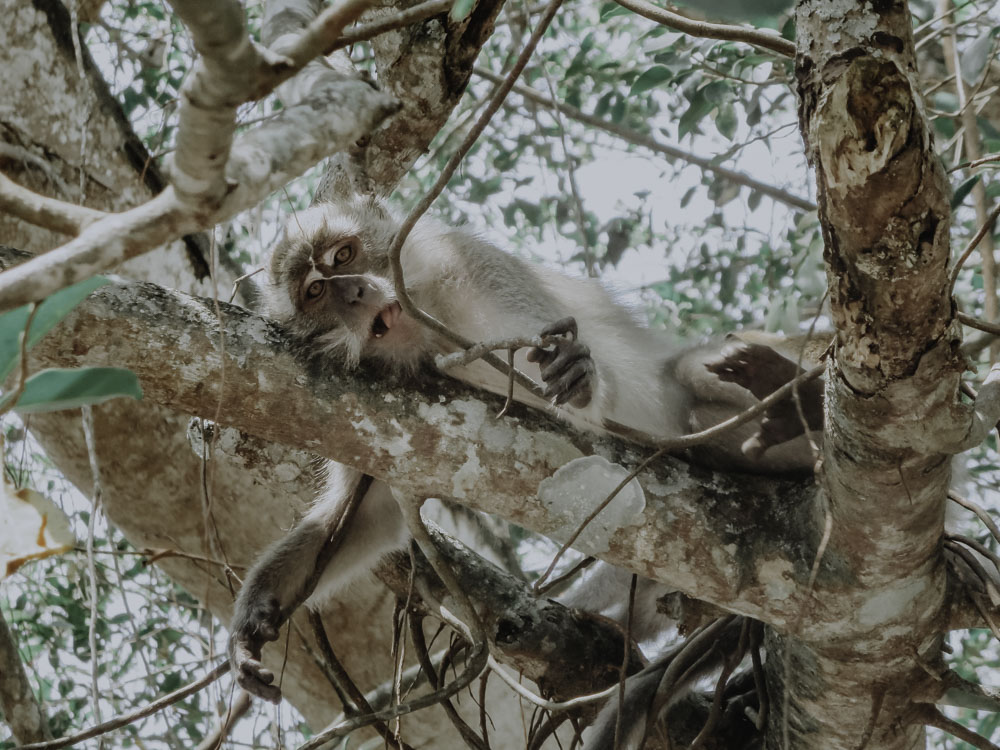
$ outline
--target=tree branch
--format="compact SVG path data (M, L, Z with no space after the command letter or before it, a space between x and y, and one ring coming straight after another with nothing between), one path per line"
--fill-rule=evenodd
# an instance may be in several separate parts
M181 235L212 226L253 205L326 156L351 145L397 108L395 100L362 82L347 80L306 106L289 108L236 141L226 173L232 189L216 206L195 207L183 204L171 186L148 202L124 213L112 214L89 225L71 242L0 274L0 312L41 299L63 287L92 276Z
M639 457L634 447L620 441L581 434L521 406L511 408L513 416L497 422L489 415L499 410L498 398L477 393L454 381L427 374L419 391L364 369L350 373L334 362L303 364L295 355L296 348L274 325L239 308L224 305L226 389L220 421L270 440L304 448L351 464L402 491L453 499L561 540L574 530L582 508L565 498L525 504L557 468L575 458L596 452L615 462L634 463ZM638 477L645 490L644 506L637 511L614 504L580 536L577 548L675 586L694 596L745 612L764 621L784 622L801 606L814 549L802 535L812 483L717 475L698 469L696 480L684 463L664 458ZM213 418L219 403L218 321L213 304L151 285L112 283L82 304L64 324L30 352L35 364L71 366L112 362L137 372L147 398L181 411ZM816 613L815 629L838 622L835 613ZM386 401L386 388L407 396ZM759 534L773 541L762 547L754 540ZM775 584L788 596L774 597Z
M662 143L651 136L638 132L627 127L584 112L576 107L558 102L528 86L518 84L513 87L513 92L539 105L554 109L577 121L615 136L633 145L648 149L672 159L679 159L694 165L736 184L743 185L793 207L808 211L816 210L816 204L806 199L737 171L721 166L710 159L691 153L672 145ZM502 81L501 77L484 68L476 67L474 71L476 75L496 83Z
M107 215L106 213L41 195L19 185L0 172L0 210L11 214L29 223L65 234L75 236L88 225Z
M770 50L784 57L795 57L795 43L782 38L776 33L745 27L698 21L693 20L655 5L645 0L616 0L618 4L648 19L689 35L731 41L741 41Z

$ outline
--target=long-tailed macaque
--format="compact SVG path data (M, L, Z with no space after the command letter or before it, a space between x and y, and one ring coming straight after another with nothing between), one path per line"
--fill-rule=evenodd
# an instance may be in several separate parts
M726 366L713 373L706 365L720 353L720 346L683 349L665 335L642 326L597 281L571 278L516 258L470 232L422 218L407 237L400 256L407 290L417 306L470 341L493 341L544 334L564 334L554 347L518 352L514 364L544 386L546 396L565 409L569 421L595 431L612 422L660 438L677 436L709 427L744 410L794 376L798 370L789 359L780 367L767 366L749 389L723 379L746 380ZM363 360L383 365L387 371L415 371L434 355L455 349L400 309L391 278L388 251L400 222L379 200L359 198L348 202L317 205L292 217L270 261L266 311L312 348L357 363ZM389 486L372 481L339 547L323 571L315 571L317 558L360 480L360 472L331 461L326 488L300 523L262 555L243 582L231 626L230 655L239 684L255 695L277 702L281 693L259 661L262 643L275 639L291 605L307 595L315 602L374 566L383 555L406 545L409 537ZM698 450L694 457L726 470L777 473L811 468L812 458L803 438L759 449L760 423L745 426ZM448 373L494 392L506 393L507 379L480 361ZM529 404L540 400L523 390L515 397Z

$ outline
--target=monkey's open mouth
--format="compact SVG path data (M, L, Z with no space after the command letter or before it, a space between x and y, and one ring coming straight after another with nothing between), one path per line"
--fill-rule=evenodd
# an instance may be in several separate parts
M372 335L376 338L380 338L392 328L398 321L402 314L402 310L399 302L394 302L378 313L373 322L371 329Z

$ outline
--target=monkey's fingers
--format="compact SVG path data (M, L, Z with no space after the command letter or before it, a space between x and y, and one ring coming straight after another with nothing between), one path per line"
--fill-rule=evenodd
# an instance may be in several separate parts
M546 387L543 394L557 405L569 404L577 408L587 407L593 396L593 381L595 370L592 359L588 357L576 360L562 371L555 379L546 379Z
M554 359L557 355L557 349L546 349L537 347L529 350L525 358L530 362L537 363L542 367L543 367Z
M577 323L574 317L570 316L562 319L544 328L540 333L541 336L550 336L567 335L574 340L578 338L578 328Z
M236 678L238 685L251 694L275 704L281 703L281 689L273 684L274 680L274 674L263 666L260 661L249 657L237 661Z

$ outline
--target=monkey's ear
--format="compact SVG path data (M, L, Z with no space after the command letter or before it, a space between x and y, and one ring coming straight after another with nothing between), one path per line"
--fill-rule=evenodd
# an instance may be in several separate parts
M750 343L731 336L717 359L706 361L706 368L724 381L734 383L744 388L760 401L804 371L773 348L764 344ZM797 392L801 415L792 396L772 405L761 420L757 432L741 446L743 453L752 458L760 458L769 448L793 439L804 433L806 425L810 431L823 429L823 383L818 379L801 385Z

